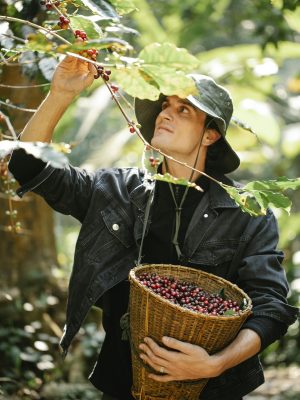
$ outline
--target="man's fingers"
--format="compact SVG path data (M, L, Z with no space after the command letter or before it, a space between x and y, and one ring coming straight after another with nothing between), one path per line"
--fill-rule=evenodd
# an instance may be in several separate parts
M189 343L181 341L178 340L170 337L163 337L162 340L163 344L170 348L177 350L185 354L190 354L194 352L195 346Z
M64 59L63 60L64 63L68 63L75 62L76 60L76 58L69 55L66 55Z
M140 348L141 348L144 350L148 347L154 355L155 355L168 361L174 361L174 356L177 356L174 353L158 345L155 341L148 337L144 339L145 344L142 344Z
M177 380L176 378L170 375L160 375L151 374L147 375L152 379L159 382L168 382Z
M93 64L89 63L88 67L90 72L94 77L95 74L96 76L98 72L96 66Z
M148 350L146 353L144 353L140 354L141 359L147 364L149 365L155 370L162 373L166 372L166 370L168 363L167 361L154 355L153 353Z
M140 356L144 363L150 366L153 370L157 372L164 373L166 369L166 367L161 365L162 363L163 365L163 361L161 361L158 363L154 362L151 358L144 354L145 355L140 355Z

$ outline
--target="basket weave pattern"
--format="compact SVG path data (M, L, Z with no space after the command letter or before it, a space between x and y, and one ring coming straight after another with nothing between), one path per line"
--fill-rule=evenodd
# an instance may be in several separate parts
M251 299L237 286L226 280L202 271L182 266L166 264L150 264L139 266L131 270L129 275L130 285L130 327L133 373L133 383L132 392L135 399L142 400L196 400L209 379L202 379L195 381L176 381L165 383L157 382L147 377L151 368L144 364L139 357L139 345L147 335L162 346L162 336L168 336L183 341L201 346L210 354L217 352L226 346L234 339L243 323L251 313ZM185 309L166 300L143 285L138 281L137 276L144 273L156 273L163 276L171 276L177 279L194 283L211 293L219 293L223 288L227 298L240 303L246 298L247 306L238 316L210 316Z

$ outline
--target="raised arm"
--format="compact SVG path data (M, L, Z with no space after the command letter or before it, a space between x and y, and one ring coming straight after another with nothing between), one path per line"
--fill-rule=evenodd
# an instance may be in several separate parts
M60 62L55 71L52 81L51 88L47 96L33 116L29 121L21 134L20 141L32 141L51 142L54 130L61 117L76 95L77 95L87 87L91 85L94 79L95 67L89 63L80 60L70 56L67 56Z
M23 196L27 191L33 191L43 197L53 209L66 214L69 214L82 221L86 213L93 190L93 174L69 165L61 169L57 169L52 167L43 161L35 158L21 149L13 152L9 165L9 169L21 185L17 192L19 196ZM21 135L21 141L32 141L51 142L56 125L67 108L74 98L78 94L92 83L94 79L95 67L87 62L84 62L73 57L66 57L57 67L52 80L51 90L36 112L25 127Z

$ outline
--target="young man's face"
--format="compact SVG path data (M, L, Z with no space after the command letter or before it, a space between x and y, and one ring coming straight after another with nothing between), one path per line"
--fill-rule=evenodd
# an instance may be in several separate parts
M182 99L177 96L169 96L162 104L162 110L156 118L154 134L151 143L155 147L168 154L181 160L188 160L196 157L203 132L206 117L205 113L197 109L190 103L186 100Z

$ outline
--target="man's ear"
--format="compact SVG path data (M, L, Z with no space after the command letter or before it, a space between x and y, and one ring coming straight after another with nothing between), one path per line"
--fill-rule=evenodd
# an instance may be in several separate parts
M220 139L221 135L221 134L214 129L209 129L209 128L205 130L204 136L202 142L203 145L205 146L209 146L213 144L218 140Z

